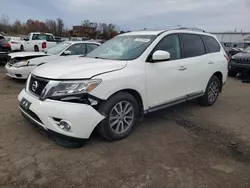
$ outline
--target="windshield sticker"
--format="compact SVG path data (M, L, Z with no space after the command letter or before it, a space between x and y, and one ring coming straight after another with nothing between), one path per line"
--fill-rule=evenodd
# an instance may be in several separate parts
M143 42L146 43L150 42L150 39L146 38L137 38L133 41L139 42Z

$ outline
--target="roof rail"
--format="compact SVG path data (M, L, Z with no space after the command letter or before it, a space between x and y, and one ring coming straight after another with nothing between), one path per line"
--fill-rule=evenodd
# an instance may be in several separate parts
M189 30L193 31L206 32L206 31L198 28L194 28L182 27L178 27L180 28L176 28L174 29L183 30Z
M198 28L194 28L182 27L175 27L177 28L173 28L167 29L158 34L158 36L167 31L172 30L188 30L193 31L204 32L204 33L207 31Z

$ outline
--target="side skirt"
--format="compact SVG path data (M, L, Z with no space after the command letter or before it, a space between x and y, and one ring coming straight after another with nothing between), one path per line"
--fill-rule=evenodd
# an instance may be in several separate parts
M177 98L173 100L167 102L156 106L150 107L148 107L150 108L146 110L145 109L144 114L151 112L157 111L165 108L179 104L185 102L192 100L196 98L198 98L204 95L204 94L203 90L202 92L198 92L189 94L182 97Z

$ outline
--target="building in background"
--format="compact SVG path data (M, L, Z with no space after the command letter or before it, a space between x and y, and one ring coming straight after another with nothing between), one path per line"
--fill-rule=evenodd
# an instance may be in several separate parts
M72 35L76 37L83 37L92 35L95 30L93 27L79 26L73 26Z
M250 46L250 32L213 32L212 34L216 35L219 41L224 44L225 47L232 47L245 48L249 46Z

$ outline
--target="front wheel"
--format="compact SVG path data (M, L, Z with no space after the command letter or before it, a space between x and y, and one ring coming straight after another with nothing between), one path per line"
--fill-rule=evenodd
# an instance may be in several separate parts
M212 76L209 81L204 95L201 97L199 101L202 106L212 106L216 101L219 95L220 90L221 86L221 83L218 77L214 76Z
M138 104L134 97L128 93L124 92L121 92L116 94L103 103L101 105L99 109L100 113L105 115L106 117L98 126L98 131L101 136L111 141L113 141L120 140L128 136L131 132L136 123L136 118L137 120L139 110L138 109Z

